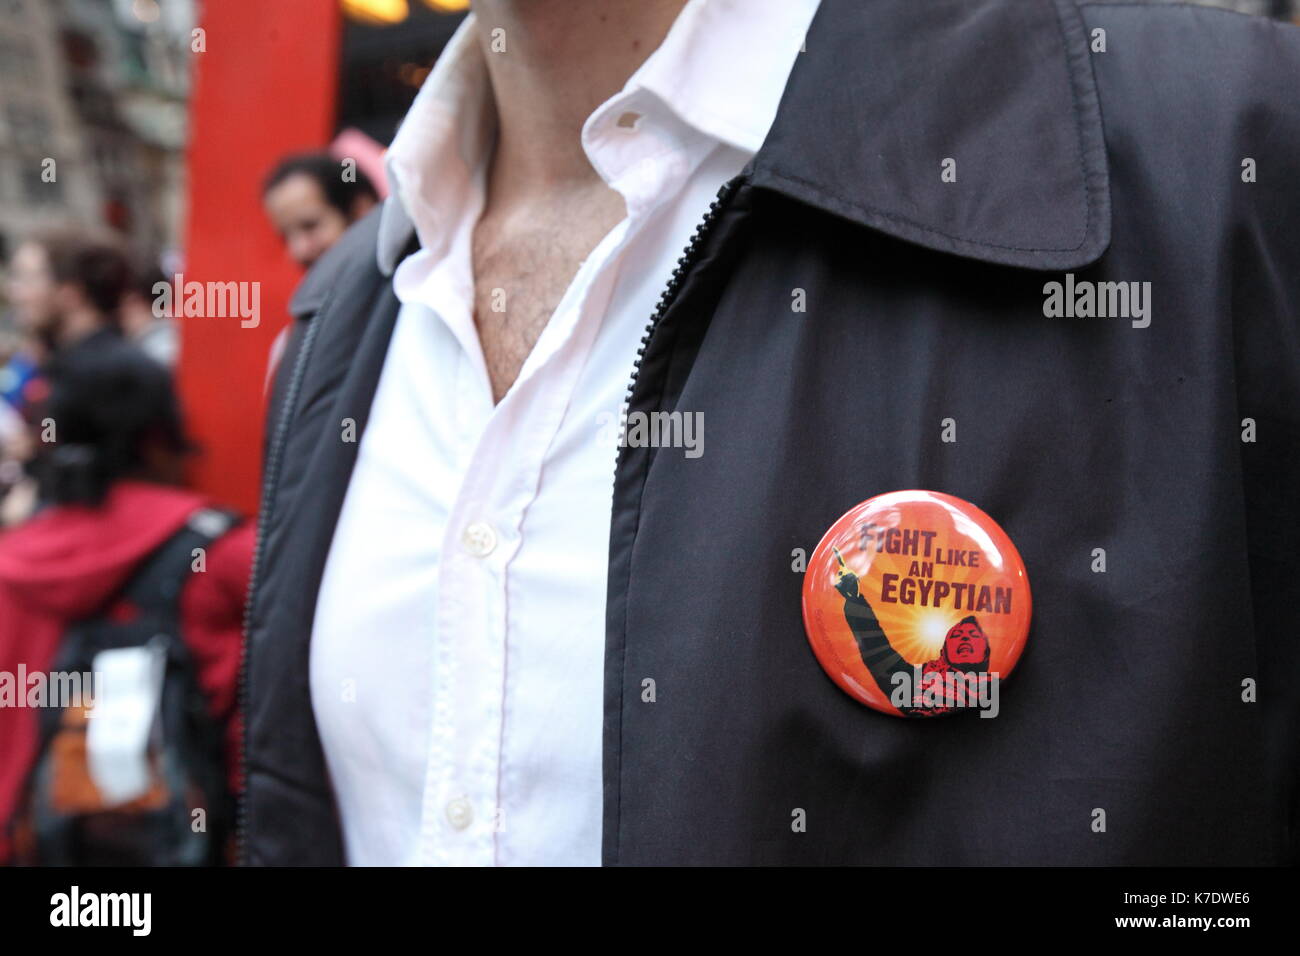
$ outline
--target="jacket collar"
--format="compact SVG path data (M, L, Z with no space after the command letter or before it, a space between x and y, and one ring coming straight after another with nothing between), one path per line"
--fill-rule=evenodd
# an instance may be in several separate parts
M752 184L903 240L935 250L999 264L1043 270L1082 269L1104 253L1110 241L1110 206L1105 144L1086 31L1072 0L822 0L784 93L773 128L749 168ZM391 275L414 231L399 202L384 202L377 252L381 272ZM942 180L944 160L955 160L955 182Z
M1086 32L1073 0L823 0L787 86L773 129L751 165L752 183L911 243L988 262L1045 270L1078 269L1100 257L1110 242L1110 208L1105 145ZM941 176L945 159L955 160L955 182L945 182Z

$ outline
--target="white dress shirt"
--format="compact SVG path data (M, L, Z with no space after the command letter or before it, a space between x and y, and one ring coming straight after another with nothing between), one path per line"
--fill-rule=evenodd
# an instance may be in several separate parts
M737 174L763 142L818 0L689 0L659 49L584 124L581 143L594 169L625 201L627 214L584 260L506 396L495 406L473 314L472 231L484 204L486 170L495 136L495 110L472 14L450 41L396 136L386 161L394 193L382 215L412 221L423 247L398 265L392 284L402 304L326 565L316 607L309 665L313 706L339 807L348 861L353 865L522 864L598 865L601 850L603 683L607 562L618 417L641 337L681 252L722 184Z

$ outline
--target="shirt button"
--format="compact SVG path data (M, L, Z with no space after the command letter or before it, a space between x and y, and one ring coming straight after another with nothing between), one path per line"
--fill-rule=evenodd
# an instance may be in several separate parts
M631 130L635 129L638 125L642 117L641 113L634 111L626 111L618 117L616 124L619 128Z
M446 815L452 826L458 830L464 830L472 822L473 812L469 801L463 798L457 798L448 803L446 809Z
M482 558L490 554L496 548L497 538L494 529L488 524L484 522L474 522L466 527L462 536L462 543L466 551L473 556Z

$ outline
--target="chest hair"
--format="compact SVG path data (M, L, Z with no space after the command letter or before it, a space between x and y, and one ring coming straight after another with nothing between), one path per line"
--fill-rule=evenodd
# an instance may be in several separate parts
M485 215L475 227L472 248L475 289L474 314L495 402L499 402L509 389L586 257L625 213L621 196L601 183L591 187Z

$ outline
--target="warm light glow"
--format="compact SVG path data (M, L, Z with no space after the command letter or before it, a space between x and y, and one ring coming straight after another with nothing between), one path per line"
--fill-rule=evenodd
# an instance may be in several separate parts
M927 648L927 653L937 657L950 626L949 620L950 615L937 609L917 614L916 634L919 639Z
M470 5L470 0L424 0L427 6L441 13L455 13L464 11L468 9Z
M413 64L403 64L399 72L400 79L408 85L418 88L424 81L431 71L430 67Z
M940 654L947 632L957 620L951 612L939 610L918 611L912 606L913 616L894 618L888 631L894 646L910 662L919 663L937 658Z
M380 25L387 25L399 23L405 20L409 13L408 0L341 0L343 13L350 18L369 24Z

